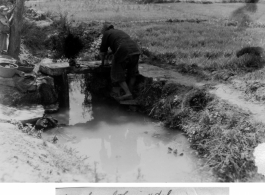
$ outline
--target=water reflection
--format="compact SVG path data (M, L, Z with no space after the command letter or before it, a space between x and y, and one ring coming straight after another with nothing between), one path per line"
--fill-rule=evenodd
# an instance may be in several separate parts
M51 115L56 117L60 124L71 125L73 125L81 123L85 123L93 119L92 114L92 108L91 104L85 104L85 100L87 100L87 102L91 102L92 97L90 93L85 93L85 88L84 75L78 74L79 75L70 74L68 75L69 87L69 91L70 109L65 108L61 108L59 112Z
M169 130L157 125L154 121L138 113L129 112L125 109L114 102L109 102L98 97L92 97L92 104L86 105L82 104L84 101L84 95L80 92L82 88L82 83L77 84L71 80L70 85L72 90L70 92L70 105L69 124L76 124L73 126L67 126L64 128L48 131L46 135L56 134L59 138L59 143L65 146L74 148L79 154L89 156L88 161L92 166L95 165L96 174L101 173L105 175L105 180L112 182L184 182L203 181L208 180L199 173L198 168L197 158L193 155L186 137L179 132ZM178 153L168 153L168 147L172 148ZM64 116L62 111L56 118Z

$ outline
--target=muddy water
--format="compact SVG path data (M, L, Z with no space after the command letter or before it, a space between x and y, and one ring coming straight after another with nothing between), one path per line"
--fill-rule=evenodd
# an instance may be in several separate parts
M63 110L54 116L58 119L60 123L68 124L69 126L49 131L45 134L46 138L57 135L59 139L59 144L72 148L80 154L88 157L87 161L91 164L91 168L95 173L95 181L122 182L192 182L213 181L212 177L206 171L199 171L201 166L193 151L189 148L189 144L185 136L180 132L167 129L163 127L157 122L149 118L138 113L130 112L125 108L120 106L114 102L108 102L105 100L89 96L87 98L91 100L84 103L85 96L82 91L84 88L81 79L70 79L70 111Z

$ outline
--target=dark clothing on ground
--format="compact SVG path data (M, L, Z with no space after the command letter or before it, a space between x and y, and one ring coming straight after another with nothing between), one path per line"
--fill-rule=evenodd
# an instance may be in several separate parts
M112 51L114 55L114 57L112 63L111 77L114 83L115 82L121 82L126 80L126 68L127 70L127 76L131 77L135 77L138 72L138 64L140 52L140 49L136 43L124 32L120 30L114 29L108 29L103 35L102 41L100 49L100 52L107 52L109 47Z

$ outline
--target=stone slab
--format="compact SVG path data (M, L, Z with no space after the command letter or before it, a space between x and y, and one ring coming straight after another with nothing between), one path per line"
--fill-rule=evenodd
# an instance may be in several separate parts
M50 76L59 76L66 72L69 72L70 68L69 64L68 63L68 62L55 63L51 62L52 63L46 63L40 64L39 71L42 73L46 74Z
M99 67L99 66L101 62L99 61L80 61L76 62L81 66L79 68L71 67L70 67L68 62L54 62L47 60L40 63L39 71L50 76L59 76L65 73L86 74L84 73L87 73L92 72L95 68Z

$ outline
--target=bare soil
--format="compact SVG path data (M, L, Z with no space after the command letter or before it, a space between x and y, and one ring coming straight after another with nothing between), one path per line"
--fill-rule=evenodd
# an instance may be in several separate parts
M0 123L0 154L1 152L0 161L0 181L3 182L94 182L92 172L89 168L75 152L57 146L49 142L45 142L41 139L35 138L19 131L14 125L6 123Z

